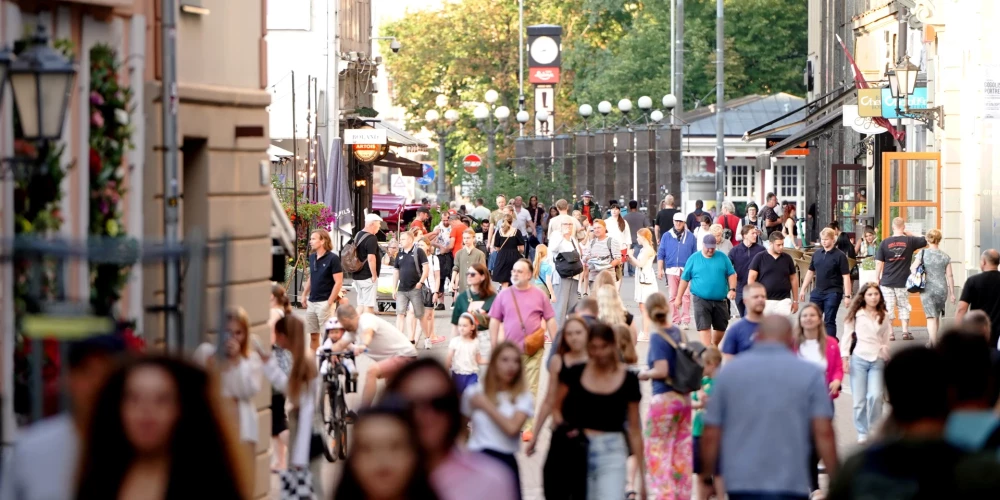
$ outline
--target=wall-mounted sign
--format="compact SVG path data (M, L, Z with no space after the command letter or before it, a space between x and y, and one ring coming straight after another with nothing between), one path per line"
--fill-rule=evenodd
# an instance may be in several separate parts
M355 158L360 162L365 163L373 163L382 159L388 154L388 146L385 144L353 144L351 147Z
M537 67L529 69L529 82L535 84L554 84L559 82L560 76L560 68L556 67Z
M928 109L928 93L926 87L918 87L914 89L914 93L905 98L898 98L898 106L901 113L905 115L905 108L908 103L909 109ZM882 112L882 117L889 119L900 118L896 111L897 103L897 99L892 97L890 89L883 87L881 96Z
M858 115L861 117L882 117L882 89L857 89L858 99Z
M808 142L803 142L781 153L776 156L809 156L809 151ZM769 149L784 141L788 137L766 137L766 149Z
M427 186L431 185L434 181L436 177L435 169L432 165L424 163L426 164L422 164L422 168L423 176L417 179L416 183L422 186Z
M866 117L860 116L860 105L843 105L843 125L850 128L859 133L870 135L876 135L887 131L887 129L882 127L875 123L874 117Z
M360 144L372 144L383 145L387 144L387 133L385 129L378 129L369 127L358 129L348 129L344 131L344 143L349 145Z

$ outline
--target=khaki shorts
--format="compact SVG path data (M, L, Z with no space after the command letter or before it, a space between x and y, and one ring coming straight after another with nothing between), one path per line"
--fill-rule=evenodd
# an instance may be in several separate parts
M909 293L906 288L896 288L880 286L880 290L885 300L888 313L888 319L893 319L898 318L903 321L908 321L910 317L910 313L912 308L909 301ZM898 314L895 313L898 309Z
M356 294L357 302L357 306L365 306L375 308L377 304L377 296L376 283L371 279L366 279L364 280L355 280L353 283L353 288Z
M330 304L326 301L310 302L307 302L306 318L305 319L306 333L322 333L322 329L330 315Z
M403 367L417 359L416 357L393 356L391 357L376 363L380 377L384 379L389 379L401 370Z

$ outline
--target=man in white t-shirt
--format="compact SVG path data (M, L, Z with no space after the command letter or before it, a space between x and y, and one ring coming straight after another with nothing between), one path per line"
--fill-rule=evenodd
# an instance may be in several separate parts
M573 226L573 231L571 234L575 236L576 232L583 227L577 219L568 214L569 206L568 202L564 199L560 199L554 204L560 214L549 220L547 238L549 248L551 253L553 247L557 246L560 241L563 237L563 231L562 227L563 223L571 223Z
M349 306L339 306L336 312L337 318L346 332L340 339L334 339L333 352L342 351L353 343L355 355L359 355L367 350L367 354L376 362L367 370L362 396L362 407L369 407L375 398L378 379L390 378L408 363L416 359L417 352L415 347L404 334L393 325L371 313L358 314L356 310Z
M518 196L513 201L513 210L515 217L514 225L519 230L526 241L530 232L534 233L534 225L532 221L531 213L527 209L523 207L523 202L522 197Z

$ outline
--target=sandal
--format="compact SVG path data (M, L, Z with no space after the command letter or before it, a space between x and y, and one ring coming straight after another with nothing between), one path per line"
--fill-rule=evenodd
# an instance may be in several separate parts
M637 496L637 492L629 490L625 494L625 500L636 500Z
M908 332L903 332L902 335L902 339L905 340L914 340L914 337Z
M895 335L894 333L890 333L889 338L890 341L894 341L896 340Z

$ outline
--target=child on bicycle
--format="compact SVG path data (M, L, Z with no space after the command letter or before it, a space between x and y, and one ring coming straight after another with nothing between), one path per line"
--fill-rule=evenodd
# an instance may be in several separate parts
M458 393L462 394L466 388L478 382L479 365L486 364L480 352L477 336L477 326L474 316L469 313L463 313L459 318L457 327L459 334L450 341L446 362L446 366L452 374L453 379L458 389Z
M342 338L346 330L336 317L332 316L326 323L324 327L326 333L324 341L317 351L317 358L322 351L332 351L333 345ZM357 378L357 370L353 360L349 359L344 359L345 366L353 378ZM320 375L326 375L328 368L328 361L322 360L320 368Z

